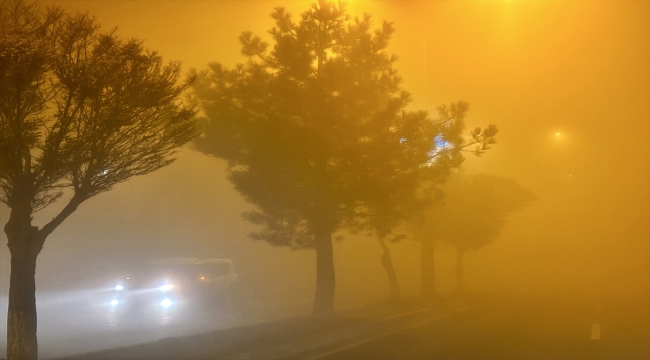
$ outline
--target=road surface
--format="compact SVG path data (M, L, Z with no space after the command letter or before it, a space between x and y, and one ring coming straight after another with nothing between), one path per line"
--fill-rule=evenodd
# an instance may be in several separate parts
M303 354L298 358L331 360L354 359L503 359L610 359L645 360L650 359L650 323L647 305L632 301L611 301L593 305L590 301L566 300L562 301L554 300L511 300L500 298L482 303L471 311L444 318L391 335L360 344L340 344L309 354Z

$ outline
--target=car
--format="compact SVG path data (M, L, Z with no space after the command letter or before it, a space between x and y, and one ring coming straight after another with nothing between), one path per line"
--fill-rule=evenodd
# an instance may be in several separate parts
M237 278L233 261L225 258L166 258L149 261L142 265L134 267L127 276L117 281L113 286L107 300L108 307L115 310L146 312L175 311L199 309L230 306L230 290Z

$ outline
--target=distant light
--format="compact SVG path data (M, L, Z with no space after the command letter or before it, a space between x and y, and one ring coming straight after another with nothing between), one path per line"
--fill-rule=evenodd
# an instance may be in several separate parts
M441 134L438 134L434 139L435 145L436 143L436 147L445 147L447 144L447 142Z
M174 288L174 285L170 284L168 284L158 287L158 290L165 291L172 290L170 289Z
M116 306L118 303L118 301L114 299L111 301L110 300L110 305L112 306Z
M561 132L557 132L556 131L555 136L558 137L562 136L562 133Z
M115 289L119 291L123 290L124 288L122 284L117 284L119 285L116 285Z
M204 276L200 276L199 279L199 280L203 280L206 278Z
M172 301L166 298L160 302L160 305L165 308L167 308L172 305Z

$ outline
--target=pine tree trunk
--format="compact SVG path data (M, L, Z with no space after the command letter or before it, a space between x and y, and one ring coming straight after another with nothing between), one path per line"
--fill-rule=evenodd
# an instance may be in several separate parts
M383 237L378 236L378 241L382 247L383 251L381 259L382 264L387 274L389 282L391 292L392 300L397 301L401 300L401 293L397 277L392 263L392 259L389 248L384 241Z
M424 298L431 299L435 297L435 280L434 257L434 245L432 240L423 240L421 243L421 293Z
M333 314L333 308L335 285L335 276L331 232L320 231L315 234L316 266L317 273L316 284L316 289L314 303L314 316L321 318L330 318Z
M465 252L466 251L461 249L457 248L456 249L456 259L455 263L456 271L456 291L459 292L463 292L464 285L463 282L463 273L464 269L463 262L463 256Z

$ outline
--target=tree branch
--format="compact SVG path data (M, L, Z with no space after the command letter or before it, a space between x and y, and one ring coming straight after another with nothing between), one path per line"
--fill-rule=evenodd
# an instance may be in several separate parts
M69 201L67 205L61 210L61 212L48 223L42 227L39 233L42 239L44 239L56 229L66 218L72 214L85 199L85 197L76 193Z

